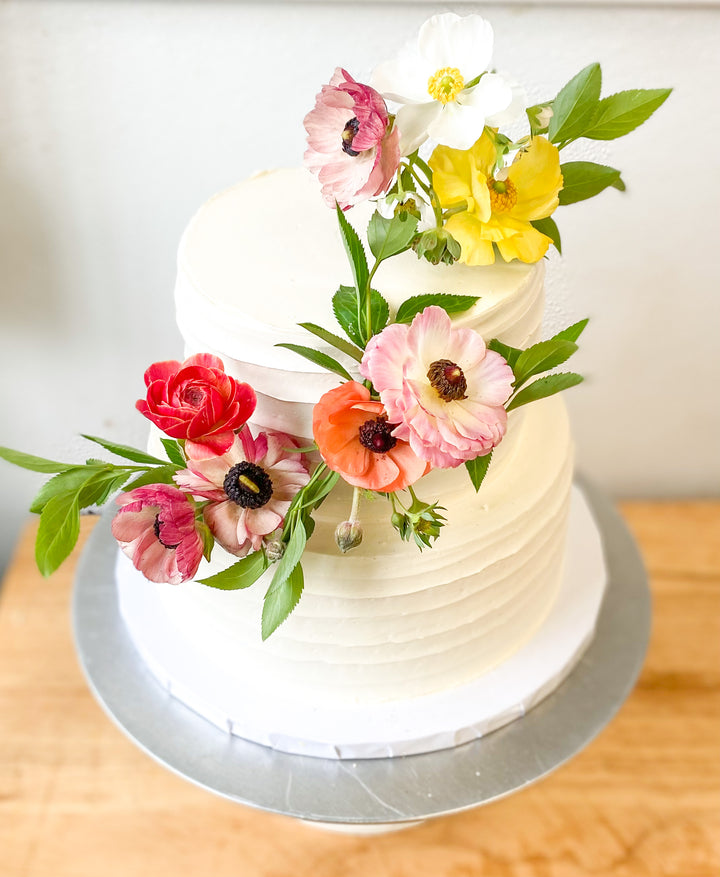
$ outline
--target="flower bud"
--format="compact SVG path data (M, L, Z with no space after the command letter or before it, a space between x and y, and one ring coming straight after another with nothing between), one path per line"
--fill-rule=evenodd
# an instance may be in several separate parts
M335 531L335 539L336 543L342 552L345 553L361 544L363 536L362 525L357 521L345 521L338 525Z
M280 538L275 538L265 543L266 556L271 563L279 561L283 556L285 552L285 545Z
M423 257L436 266L440 263L451 264L460 257L461 249L457 241L443 228L433 228L419 235L413 243L413 248L419 258Z

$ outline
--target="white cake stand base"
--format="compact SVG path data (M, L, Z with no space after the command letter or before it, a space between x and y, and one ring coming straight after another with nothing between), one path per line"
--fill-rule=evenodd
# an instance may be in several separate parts
M644 568L632 538L609 502L594 487L581 485L602 534L608 582L595 637L570 676L527 715L484 737L453 748L418 755L349 761L283 753L230 735L189 709L163 689L136 651L119 614L114 578L116 544L110 532L109 514L93 531L78 569L73 610L76 645L88 681L100 703L131 739L163 765L204 788L243 804L294 817L326 828L359 833L375 833L407 827L422 821L484 804L523 788L561 765L585 746L606 725L628 695L642 666L650 630L650 599Z

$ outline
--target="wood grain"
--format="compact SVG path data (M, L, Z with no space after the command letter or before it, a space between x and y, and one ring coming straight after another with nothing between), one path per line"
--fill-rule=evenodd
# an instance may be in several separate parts
M621 507L641 546L650 575L655 604L653 636L647 662L637 688L610 726L575 759L536 786L491 805L394 834L369 839L336 835L219 799L161 768L126 739L91 697L74 656L69 619L72 563L47 582L33 568L33 525L24 532L0 596L0 876L15 877L136 877L148 875L210 875L214 877L504 877L586 877L593 875L665 877L718 877L720 863L720 502L629 503ZM85 518L82 527L84 539L95 521Z

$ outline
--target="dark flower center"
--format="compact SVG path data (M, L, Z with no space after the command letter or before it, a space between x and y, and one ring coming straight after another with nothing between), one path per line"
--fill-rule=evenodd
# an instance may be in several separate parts
M352 143L354 138L358 132L359 128L359 123L358 118L354 117L346 123L341 136L342 140L342 148L345 153L353 157L359 155L358 151L352 149Z
M397 439L391 435L392 430L396 428L397 424L388 423L387 417L384 415L376 418L368 420L359 427L359 437L360 443L374 453L385 453L394 448L397 443Z
M427 375L431 385L444 401L462 400L466 398L467 382L462 369L456 364L449 360L441 359L430 364Z
M153 527L155 536L163 547L173 550L178 547L179 543L172 545L168 544L164 542L161 536L161 523L159 513L155 517L154 523Z
M271 479L265 470L253 463L242 461L231 468L224 479L223 487L228 497L237 504L244 508L256 509L265 505L270 499L273 493L273 487Z

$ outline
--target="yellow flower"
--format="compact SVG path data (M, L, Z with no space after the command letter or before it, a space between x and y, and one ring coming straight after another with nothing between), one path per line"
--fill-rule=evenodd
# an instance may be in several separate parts
M558 195L563 185L558 149L545 138L537 136L509 167L498 173L498 179L493 178L492 173L496 158L495 144L486 130L470 150L458 150L443 146L436 147L429 162L433 175L433 187L444 210L467 201L467 207L447 218L445 227L461 246L460 261L470 265L486 265L495 262L493 242L505 261L535 262L542 258L552 240L534 228L530 223L551 215L558 205Z

